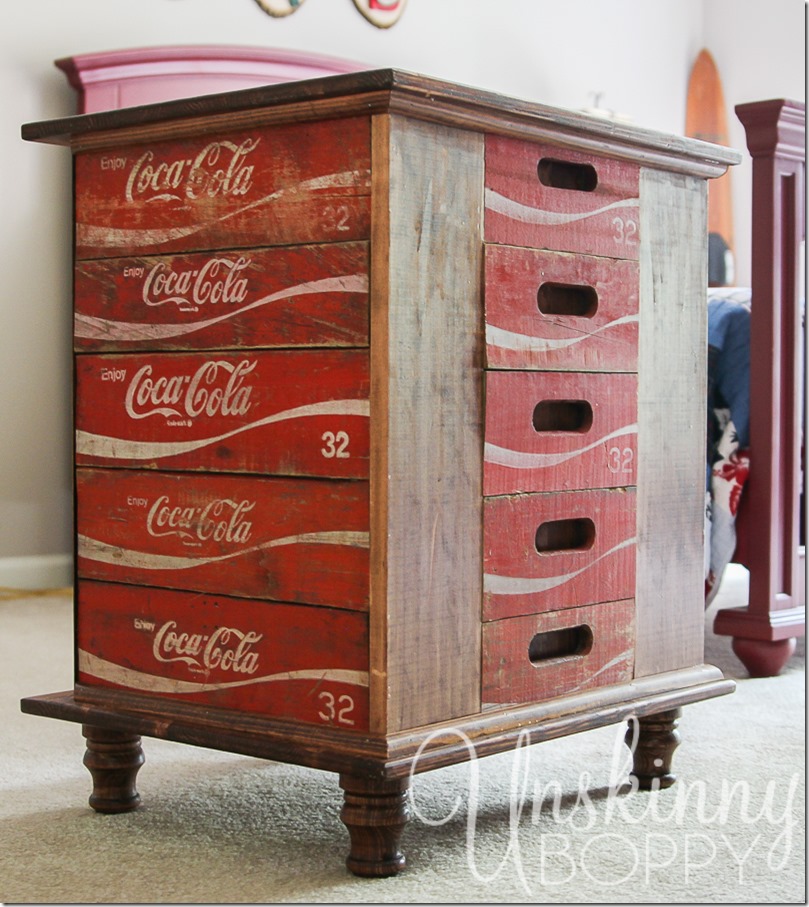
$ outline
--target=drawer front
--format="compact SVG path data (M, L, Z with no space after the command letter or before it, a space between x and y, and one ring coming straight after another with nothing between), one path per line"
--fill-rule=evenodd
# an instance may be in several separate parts
M623 487L636 484L637 434L637 376L630 374L598 374L557 372L487 371L486 376L486 399L484 465L484 495L493 495L532 491L562 491L593 488Z
M81 355L76 360L76 462L80 465L98 465L364 478L368 476L369 438L368 400L369 390L367 351L257 351L241 354L231 352L110 355Z
M319 724L331 724L360 731L368 729L368 616L360 612L263 602L122 585L81 581L78 586L77 667L79 683L123 689L172 699Z
M485 247L485 304L487 365L492 368L513 368L597 371L637 371L638 348L639 288L637 262L493 245Z
M484 238L489 242L637 260L639 253L639 166L633 163L609 159L562 147L490 135L486 139L485 213Z
M184 474L126 470L77 469L77 569L80 577L282 601L367 609L369 584L368 561L368 486L365 482L306 479L261 478L218 474Z
M370 202L370 123L367 117L239 130L175 140L77 154L75 164L76 257L85 258L314 242L342 241L369 238Z
M584 604L624 599L634 595L636 546L636 496L634 488L624 489L492 497L484 500L484 582L483 619L489 620L572 608Z
M581 690L632 680L634 659L634 599L491 622L483 625L482 699L485 706L539 702L563 695L571 695Z
M263 347L368 346L368 248L367 243L334 244L164 256L106 259L76 262L74 288L75 309L74 324L75 346L78 351L175 349L184 350Z

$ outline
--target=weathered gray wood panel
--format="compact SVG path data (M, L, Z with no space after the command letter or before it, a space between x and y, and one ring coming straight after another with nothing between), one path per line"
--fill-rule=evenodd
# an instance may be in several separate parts
M480 709L480 619L482 572L482 327L481 323L483 139L480 135L394 116L389 119L389 145L383 141L384 124L375 124L373 169L375 181L371 300L372 388L372 660L374 725L394 731L475 712ZM390 202L381 196L384 171L388 170ZM381 647L386 648L386 664L382 664ZM388 161L379 160L387 147Z
M641 256L638 431L638 523L636 677L702 663L704 647L704 506L707 358L707 184L703 179L644 170L641 177Z

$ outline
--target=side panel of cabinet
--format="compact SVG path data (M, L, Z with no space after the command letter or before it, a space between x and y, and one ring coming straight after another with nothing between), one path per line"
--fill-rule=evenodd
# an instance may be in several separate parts
M703 562L705 419L696 417L705 410L707 304L706 181L654 171L643 171L641 181L641 260L638 407L638 559L637 564L636 677L702 663L704 628L704 585Z
M481 329L483 136L394 117L375 121L374 154L374 229L372 243L371 384L374 445L372 450L371 535L372 591L371 598L372 675L386 678L373 693L372 729L395 731L477 712L480 707L480 613L482 588L482 333Z

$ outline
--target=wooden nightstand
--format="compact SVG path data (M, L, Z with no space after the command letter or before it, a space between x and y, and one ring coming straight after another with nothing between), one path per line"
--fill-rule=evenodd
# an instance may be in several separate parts
M642 787L670 783L679 707L733 690L717 668L703 664L703 546L705 391L706 181L740 159L735 152L386 69L27 125L25 139L67 144L75 156L76 684L72 691L23 700L24 711L83 723L96 810L119 811L135 807L143 734L339 772L352 844L347 866L358 875L395 874L405 863L399 848L410 775L469 758L463 735L482 755L511 748L523 733L538 741L637 717L640 731L633 762Z

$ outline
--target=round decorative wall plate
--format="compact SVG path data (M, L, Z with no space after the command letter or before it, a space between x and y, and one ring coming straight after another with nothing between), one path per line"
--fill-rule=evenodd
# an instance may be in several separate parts
M388 28L395 24L403 13L407 0L354 0L354 4L365 18L378 28Z
M305 0L255 0L256 3L267 13L271 16L280 18L295 12L302 6Z

